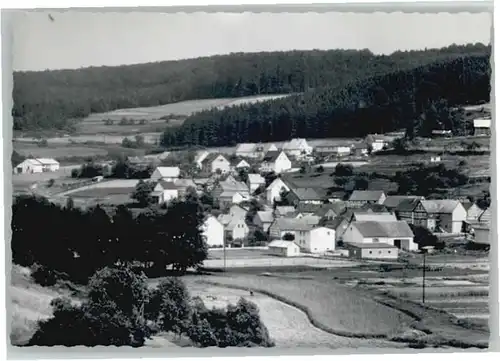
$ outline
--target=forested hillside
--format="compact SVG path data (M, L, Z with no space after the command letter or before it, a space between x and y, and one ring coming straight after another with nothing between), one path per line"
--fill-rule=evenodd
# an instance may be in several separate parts
M75 120L96 112L104 112L122 108L153 106L191 99L247 96L252 95L302 92L325 87L336 89L357 80L423 65L441 59L446 59L465 54L485 54L490 52L490 48L481 44L462 46L451 46L447 48L421 51L397 52L389 56L377 56L366 50L295 51L260 53L242 53L193 59L114 67L94 67L75 70L64 70L37 72L14 72L13 108L14 126L15 130L56 129L67 128Z
M411 69L402 70L354 81L344 86L328 86L301 94L258 104L249 104L218 110L210 110L197 113L187 119L181 127L168 129L164 133L163 142L164 146L198 144L208 146L231 145L238 142L279 141L297 137L317 138L336 137L354 137L363 136L369 133L382 133L406 127L408 135L428 136L433 129L451 129L456 133L467 132L463 117L454 109L457 105L472 104L489 101L490 97L490 54L485 51L484 55L451 56L446 59Z

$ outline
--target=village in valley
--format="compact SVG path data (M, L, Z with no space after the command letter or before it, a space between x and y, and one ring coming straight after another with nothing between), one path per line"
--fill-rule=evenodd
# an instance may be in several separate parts
M237 53L132 65L79 67L71 70L14 71L12 162L12 268L9 292L11 308L10 338L12 346L128 346L160 349L254 347L349 349L486 349L490 346L490 245L496 241L492 229L495 201L491 199L491 44L450 45L438 49L399 50L383 55L366 50L299 50Z

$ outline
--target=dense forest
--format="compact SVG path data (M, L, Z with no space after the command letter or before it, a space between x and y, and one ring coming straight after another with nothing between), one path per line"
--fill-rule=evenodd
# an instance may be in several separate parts
M321 94L344 86L358 80L424 65L440 60L455 58L464 54L473 55L490 54L491 47L479 44L465 46L451 46L443 49L397 52L387 56L374 55L368 50L291 51L283 52L242 53L192 59L113 67L94 67L78 69L36 72L15 72L13 94L14 106L12 111L15 130L68 129L75 121L92 113L109 111L122 108L153 106L191 99L248 96L252 95L305 92L316 89ZM313 95L306 95L306 100ZM328 86L327 90L320 89Z
M297 95L265 102L204 111L192 115L180 127L166 129L162 141L164 146L200 144L206 146L219 146L230 145L241 142L280 141L296 137L316 138L337 137L357 137L372 133L382 133L406 127L408 137L417 135L428 136L433 129L451 129L456 134L467 132L469 128L463 124L465 120L455 108L461 105L490 101L490 56L488 51L482 55L455 56L410 69L394 71L386 74L354 81L344 86L327 86Z

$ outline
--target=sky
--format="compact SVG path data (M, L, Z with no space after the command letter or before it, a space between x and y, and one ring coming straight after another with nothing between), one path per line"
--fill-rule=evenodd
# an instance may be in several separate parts
M16 13L12 20L12 65L14 70L73 69L83 67L105 65L109 66L191 58L236 52L254 52L298 49L302 50L319 49L369 49L376 54L386 54L399 50L434 48L451 45L481 42L486 44L490 42L492 19L490 13L445 13L433 14L411 13L342 13L338 12L322 13L180 13L176 14L135 12L125 13L99 13L67 11L63 12L51 12L51 19L48 12L28 12Z

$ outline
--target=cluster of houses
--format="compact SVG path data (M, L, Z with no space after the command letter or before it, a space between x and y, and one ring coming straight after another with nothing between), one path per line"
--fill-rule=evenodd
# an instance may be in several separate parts
M397 259L399 250L410 251L418 251L418 245L415 241L411 225L425 227L434 233L461 236L465 233L475 234L478 243L489 243L489 230L491 219L491 209L482 210L476 204L454 200L431 200L416 196L387 195L382 191L354 191L347 201L329 198L313 188L300 188L283 179L278 177L260 194L256 198L262 202L262 210L256 212L252 220L248 220L249 207L247 202L238 200L230 205L229 201L223 201L228 210L217 217L211 215L205 223L204 230L209 246L216 247L227 246L236 240L244 240L250 235L252 230L258 229L265 233L270 241L268 245L270 253L282 256L292 256L305 253L316 254L336 253L341 249L354 258ZM280 206L281 196L286 194L288 205Z

